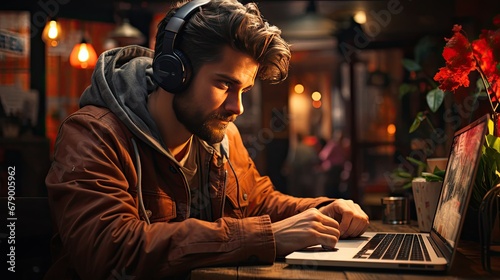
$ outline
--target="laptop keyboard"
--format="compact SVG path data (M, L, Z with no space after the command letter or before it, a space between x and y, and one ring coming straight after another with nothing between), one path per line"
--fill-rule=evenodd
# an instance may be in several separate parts
M387 234L377 233L353 258L362 258L392 260L405 260L426 261L430 261L430 256L425 246L421 235L415 234L401 234L393 233Z

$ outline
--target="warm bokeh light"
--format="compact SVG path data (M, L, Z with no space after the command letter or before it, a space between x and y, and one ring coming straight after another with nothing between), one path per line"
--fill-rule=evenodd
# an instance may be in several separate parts
M390 124L387 126L387 130L388 134L392 135L396 133L396 126L394 124Z
M312 100L316 101L320 101L321 99L321 93L317 91L316 91L312 93L311 96Z
M299 94L303 93L304 91L304 86L301 84L296 84L294 88L295 92Z
M367 19L366 17L366 13L363 11L358 11L354 16L354 18L355 22L359 24L363 24L366 23Z
M59 33L57 27L57 22L52 20L52 21L49 22L48 38L53 39L57 38Z
M86 62L89 58L89 52L86 44L82 44L80 47L80 50L78 54L78 60L81 62Z
M70 55L70 63L73 67L85 69L94 67L96 63L97 59L97 55L92 45L85 42L75 45Z
M57 46L61 36L61 30L60 26L58 22L54 20L50 20L46 25L42 33L42 40L47 44L53 47Z
M312 105L313 107L318 109L319 108L321 107L322 103L320 100L314 100L313 102L312 100Z

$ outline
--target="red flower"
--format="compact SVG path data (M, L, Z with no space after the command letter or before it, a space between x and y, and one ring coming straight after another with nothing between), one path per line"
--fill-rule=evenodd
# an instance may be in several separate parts
M483 72L485 77L490 85L493 92L496 93L496 96L491 96L494 100L492 101L497 101L500 97L500 72L497 66L498 64L495 60L493 50L488 43L484 32L481 37L480 35L480 39L475 40L472 44L474 52L479 64L478 66Z
M494 112L497 107L500 100L500 28L496 30L483 30L479 38L471 43L468 40L460 25L454 25L453 30L454 34L450 39L444 38L447 42L442 53L446 63L445 67L440 68L434 77L435 81L439 82L439 88L444 91L452 92L461 87L469 87L470 84L469 77L470 72L477 70L486 85L486 89L491 102L498 103L494 106L492 105ZM500 27L500 15L497 15L493 21L496 26Z
M499 27L499 29L495 30L483 30L479 40L483 40L484 48L480 51L484 52L482 60L484 60L484 65L481 65L481 67L487 77L488 80L491 85L493 91L500 95L500 15L499 15L494 18L495 25Z
M468 76L471 71L475 69L476 64L474 59L471 45L465 36L461 32L463 28L459 25L455 25L453 29L454 35L449 39L444 38L447 42L442 54L446 62L446 66L441 68L434 78L441 85L438 87L444 91L455 91L459 86L469 87L469 81Z

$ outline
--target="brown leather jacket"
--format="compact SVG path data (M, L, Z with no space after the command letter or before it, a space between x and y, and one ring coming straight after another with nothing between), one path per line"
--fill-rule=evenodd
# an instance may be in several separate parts
M271 223L298 213L306 209L330 202L328 198L300 199L285 195L275 190L269 178L259 174L242 142L240 135L233 123L227 130L227 143L230 149L229 156L234 172L216 147L210 146L195 137L191 146L200 150L198 171L206 192L198 204L191 200L190 189L178 164L168 153L164 153L149 142L138 139L118 117L107 109L88 105L67 118L62 125L57 140L53 164L46 179L52 216L55 228L55 234L52 241L54 261L45 279L133 279L156 279L182 275L197 267L225 264L241 264L272 263L275 258L275 244ZM145 209L151 224L147 224L139 209L138 191L139 175L141 176L142 195ZM207 220L191 217L196 210ZM134 151L134 141L137 147Z

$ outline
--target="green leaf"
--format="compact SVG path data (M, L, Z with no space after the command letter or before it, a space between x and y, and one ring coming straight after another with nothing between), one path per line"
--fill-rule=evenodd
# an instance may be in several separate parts
M485 90L485 87L482 79L481 78L478 78L477 82L476 80L476 87L480 92Z
M421 123L420 119L416 118L415 117L414 121L411 126L409 130L409 133L411 133L415 131L420 125Z
M423 120L425 120L426 116L424 111L420 111L422 112L418 112L417 115L414 120L411 126L410 125L409 133L411 133L415 131L420 125Z
M414 60L408 59L406 59L406 58L402 60L403 67L407 70L411 72L412 71L420 71L422 69L420 65L416 62Z
M433 173L433 174L442 178L443 179L445 175L445 170L435 170L438 168L436 168Z
M396 170L395 175L401 178L410 179L414 176L408 172L404 171L397 171Z
M431 182L441 182L443 181L443 177L441 177L432 173L428 172L422 172L422 177L426 179L426 181Z
M401 98L405 95L409 93L415 92L417 89L417 87L415 85L406 83L402 83L399 88L399 98Z
M478 166L476 177L474 183L474 187L471 201L471 205L474 209L478 209L481 202L486 192L490 190L493 186L497 185L500 181L500 144L499 138L487 133L485 146L483 146L482 153L481 157L479 161Z
M427 165L425 162L421 161L411 157L406 157L407 160L412 163L416 165L417 165L417 176L421 176L422 172L426 169Z
M489 147L488 141L494 141L489 137L494 137L491 133L493 133L494 129L494 125L495 125L492 119L490 118L488 121L488 130L490 133L486 135L486 143Z
M426 98L427 103L432 112L436 112L444 101L444 98L445 92L438 88L435 88L427 93Z
M406 157L407 160L412 163L418 166L426 167L426 163L424 162L411 157Z
M477 94L478 97L480 97L484 98L488 96L487 92L483 90L484 91L479 91Z
M497 151L500 151L500 138L492 135L491 134L487 134L489 135L486 135L486 143L487 147L489 147ZM493 125L493 122L490 123Z
M402 186L402 189L407 189L411 188L412 184L412 182L409 182L405 184Z

